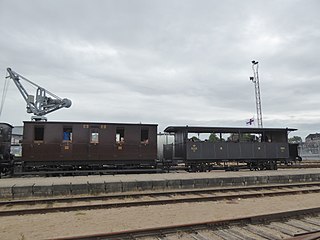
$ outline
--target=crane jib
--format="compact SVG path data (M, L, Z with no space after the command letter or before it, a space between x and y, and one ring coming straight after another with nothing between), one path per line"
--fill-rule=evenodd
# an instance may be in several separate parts
M66 98L61 98L44 88L35 83L19 74L15 72L10 68L7 68L9 75L7 78L11 78L15 84L25 101L27 105L27 112L36 115L31 118L33 120L46 120L45 115L52 112L62 108L69 108L72 104L71 100ZM37 88L35 95L30 95L22 84L20 80L23 80Z

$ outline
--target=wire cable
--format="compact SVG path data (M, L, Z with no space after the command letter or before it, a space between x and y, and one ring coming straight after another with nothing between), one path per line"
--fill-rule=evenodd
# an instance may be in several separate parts
M0 117L1 117L4 105L6 98L6 97L8 90L10 82L8 78L6 77L5 79L3 91L1 100L0 111Z

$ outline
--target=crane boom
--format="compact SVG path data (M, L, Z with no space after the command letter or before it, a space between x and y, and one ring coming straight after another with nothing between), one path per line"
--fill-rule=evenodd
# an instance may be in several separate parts
M47 114L62 108L64 107L67 108L71 107L72 101L66 98L63 99L54 94L42 87L27 79L21 75L15 72L11 68L7 68L9 75L8 77L12 79L20 92L25 101L27 105L27 113L32 113L36 116L32 116L32 120L40 121L41 120L47 120L45 116ZM22 84L20 80L24 80L30 84L37 88L35 96L29 94Z

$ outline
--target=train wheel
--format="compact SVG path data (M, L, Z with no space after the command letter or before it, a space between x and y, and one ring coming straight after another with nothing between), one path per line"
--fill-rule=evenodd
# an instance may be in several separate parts
M266 170L277 170L277 162L275 161L268 161L266 164Z
M252 162L248 162L250 163L247 163L247 165L250 170L251 171L255 170L254 169L253 163Z
M192 164L188 166L188 172L196 172L197 170L197 169L196 165Z
M207 166L205 163L203 165L202 163L199 167L199 171L202 172L207 172L208 167Z
M273 161L272 164L272 170L277 170L278 168L277 161Z

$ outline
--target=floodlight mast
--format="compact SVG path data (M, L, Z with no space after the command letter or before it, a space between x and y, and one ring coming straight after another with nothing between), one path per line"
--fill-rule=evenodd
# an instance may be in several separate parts
M258 126L259 128L263 128L262 115L261 101L260 90L259 82L258 67L258 62L253 60L252 63L252 67L254 76L249 79L254 83L255 87L255 94L256 104L257 118Z
M62 108L69 108L72 104L71 100L65 98L63 99L59 97L51 92L38 85L19 74L15 72L9 68L7 68L9 75L7 78L11 78L14 82L21 94L25 101L27 105L27 113L32 113L35 115L31 117L31 120L40 121L45 121L48 119L44 116L47 114ZM37 88L35 96L28 93L20 81L23 80L33 86Z

